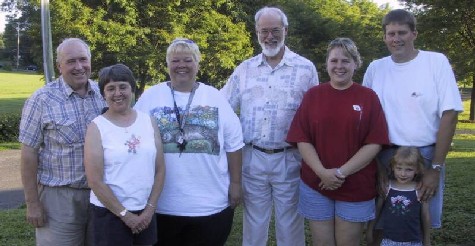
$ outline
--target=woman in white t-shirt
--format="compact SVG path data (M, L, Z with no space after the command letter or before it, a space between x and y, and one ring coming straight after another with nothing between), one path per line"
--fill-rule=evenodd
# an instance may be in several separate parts
M232 226L234 210L241 198L241 148L244 146L241 127L239 120L227 101L218 90L196 80L199 66L200 54L197 44L188 39L176 39L168 46L166 59L170 77L170 81L157 84L146 90L135 104L134 108L152 115L157 120L161 134L167 171L163 191L158 201L156 212L157 216L158 246L192 245L221 246L226 242Z
M94 119L88 127L85 142L85 166L88 183L92 190L90 198L92 210L92 219L95 245L153 245L157 240L155 210L156 204L163 187L165 170L160 132L154 119L148 115L130 108L136 86L135 80L129 68L121 64L117 64L102 69L99 74L99 88L108 105L105 112Z

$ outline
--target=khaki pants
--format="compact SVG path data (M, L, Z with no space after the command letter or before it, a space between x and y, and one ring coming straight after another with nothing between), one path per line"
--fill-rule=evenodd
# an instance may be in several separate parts
M52 187L40 185L39 190L40 200L45 210L46 216L46 221L45 226L36 229L36 244L39 246L50 246L54 245L71 246L78 246L91 245L92 239L89 235L93 235L89 231L92 227L88 225L89 219L89 203L90 189L78 189L67 187Z
M243 221L243 246L263 246L267 245L269 226L272 212L274 209L275 219L275 230L277 245L282 246L305 246L304 225L304 219L297 211L298 207L300 172L300 162L301 158L296 148L273 154L266 154L247 145L243 149L243 175L242 177L244 205Z

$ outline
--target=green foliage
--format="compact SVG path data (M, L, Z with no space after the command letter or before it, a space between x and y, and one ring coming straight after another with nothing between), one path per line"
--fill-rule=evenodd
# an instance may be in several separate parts
M458 81L462 81L464 85L474 87L475 77L475 46L475 8L473 8L473 0L444 1L438 0L406 0L405 4L407 8L414 12L418 21L418 44L425 49L434 50L442 52L448 56L455 72ZM475 120L475 103L470 108L470 120ZM471 100L475 101L475 91L471 96Z
M3 33L0 33L0 50L2 50L6 47L5 46L3 38Z
M75 0L50 1L53 43L53 47L57 46L61 40L67 37L79 37L85 39L91 46L93 57L93 69L96 73L100 68L119 62L130 66L139 82L138 95L144 90L146 84L153 84L168 78L165 56L167 46L176 37L192 38L200 47L204 59L200 62L199 80L220 88L238 63L260 51L255 32L254 13L264 5L281 7L288 15L290 24L287 44L291 49L308 58L316 64L323 82L328 79L325 69L325 56L327 44L336 37L349 37L356 41L366 65L355 74L355 81L360 81L366 66L371 60L382 56L385 52L385 47L380 38L380 20L386 10L378 9L376 5L368 0L274 0L203 0L199 1L173 0L156 1L144 0L127 1L123 0L103 0L97 1ZM23 15L17 20L26 23L24 33L29 37L30 52L34 58L34 63L41 64L41 47L39 1L29 0L17 6ZM3 0L12 6L16 4L15 0Z
M21 118L20 114L0 114L0 142L13 142L18 140L19 127L20 119Z
M138 95L142 92L147 83L154 83L166 79L167 75L165 56L167 46L175 37L185 37L195 40L199 45L204 58L201 64L199 79L210 84L217 86L228 77L237 63L250 55L252 50L249 43L249 37L244 24L221 12L232 12L235 8L233 4L223 0L191 1L90 1L67 0L52 2L52 21L53 37L59 37L78 36L84 38L91 46L93 57L93 68L96 72L102 67L119 62L128 65L133 71L139 83Z
M20 143L15 141L16 142L0 142L0 151L3 150L7 150L20 149L21 147Z

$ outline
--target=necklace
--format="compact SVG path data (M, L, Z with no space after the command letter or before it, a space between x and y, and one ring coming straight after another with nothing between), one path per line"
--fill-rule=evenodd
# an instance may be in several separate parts
M184 128L186 123L186 119L189 113L189 109L193 99L195 92L199 85L200 84L195 82L189 96L187 104L183 113L183 115L181 115L177 105L176 102L175 97L174 88L171 84L171 81L166 84L171 88L171 92L174 104L174 112L178 123L179 131L177 137L176 135L176 140L177 146L180 152L180 157L182 152L186 149L187 142L185 138Z
M129 128L132 126L136 119L134 110L132 110L131 113L127 113L127 115L123 116L118 115L105 112L104 116L107 120L120 129L123 129L124 133L129 133Z

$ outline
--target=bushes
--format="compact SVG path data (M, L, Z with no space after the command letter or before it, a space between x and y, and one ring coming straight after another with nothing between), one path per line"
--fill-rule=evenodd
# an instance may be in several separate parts
M7 114L1 114L0 117L0 142L18 142L19 127L21 116L19 113L15 114L16 113L9 113Z

